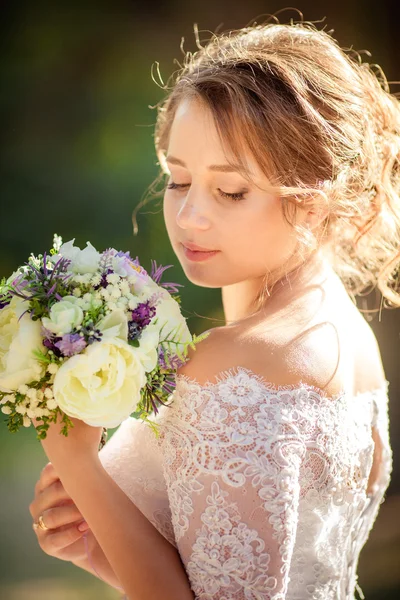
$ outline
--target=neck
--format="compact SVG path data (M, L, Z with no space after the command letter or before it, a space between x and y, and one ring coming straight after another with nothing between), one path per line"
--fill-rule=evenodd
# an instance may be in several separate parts
M266 310L273 310L277 306L283 308L301 295L303 290L312 282L324 281L326 277L333 274L333 269L321 252L315 252L304 262L277 279L273 284L264 277L246 280L221 288L223 309L225 315L226 325L234 324Z

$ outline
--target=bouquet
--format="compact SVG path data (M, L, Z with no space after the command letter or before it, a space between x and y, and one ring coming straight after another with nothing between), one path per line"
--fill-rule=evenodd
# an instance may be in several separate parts
M74 245L74 239L64 244L57 234L49 254L30 256L27 262L0 285L0 401L2 413L7 415L7 428L14 433L22 426L29 427L33 418L39 422L36 428L39 439L45 439L49 424L61 417L61 433L66 436L73 423L69 417L77 418L92 426L115 427L129 416L146 421L157 432L157 426L148 417L168 400L174 389L176 369L186 362L188 346L193 347L207 335L192 336L181 313L177 283L160 283L164 272L171 265L160 267L152 260L151 275L128 253L109 248L100 254L90 243L82 250Z

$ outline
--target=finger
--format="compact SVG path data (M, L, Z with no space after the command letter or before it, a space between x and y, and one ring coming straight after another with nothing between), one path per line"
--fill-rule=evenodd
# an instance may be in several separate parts
M57 507L53 507L46 510L42 513L42 518L45 525L50 529L55 529L75 522L82 521L84 518L78 509L75 504Z
M44 489L50 485L55 481L59 480L59 477L54 467L51 462L50 462L45 465L46 466L42 469L40 477L35 487L35 493L42 493Z
M56 480L47 487L39 494L35 496L29 507L30 514L35 520L46 510L52 507L68 504L74 504L72 500L65 490L64 486L60 480Z
M77 527L73 526L61 531L42 531L38 536L38 542L43 551L50 555L53 555L82 538L84 534L77 529Z

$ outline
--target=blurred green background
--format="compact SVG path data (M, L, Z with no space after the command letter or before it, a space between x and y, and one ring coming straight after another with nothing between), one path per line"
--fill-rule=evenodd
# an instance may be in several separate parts
M203 41L211 31L241 28L254 19L260 23L267 15L287 7L281 2L258 2L254 0L236 4L224 0L217 5L209 0L200 3L104 1L8 2L2 9L0 70L1 90L0 100L3 138L1 149L1 230L0 275L8 275L32 253L40 253L51 246L54 231L66 241L74 237L79 246L90 240L99 250L110 246L131 251L148 268L152 259L175 266L167 271L168 279L183 283L182 300L190 329L197 334L223 320L219 290L195 287L187 281L171 249L163 223L161 203L157 200L142 208L138 216L139 232L135 238L132 233L131 212L159 172L152 139L157 110L151 109L164 95L151 76L158 62L164 84L183 58L179 47L183 35L185 50L196 51L192 24L197 23ZM13 436L4 427L0 429L1 508L0 513L0 597L9 600L113 599L120 595L110 587L72 565L47 556L39 548L32 527L28 507L34 495L34 484L47 460L32 428ZM359 560L359 582L368 600L385 600L400 598L400 480L397 462L400 428L398 351L400 323L399 311L385 310L370 323L379 342L390 389L391 440L395 455L393 479L379 517ZM332 30L342 47L371 50L373 58L362 58L381 65L390 81L400 80L398 42L399 2L338 1L304 2L296 6L308 21L326 20L320 25ZM277 17L283 22L299 18L298 12L286 10ZM375 294L362 300L376 307Z

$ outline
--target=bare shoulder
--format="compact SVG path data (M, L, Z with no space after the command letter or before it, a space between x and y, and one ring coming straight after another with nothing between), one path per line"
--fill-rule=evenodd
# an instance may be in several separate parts
M278 386L283 385L291 385L303 382L318 386L321 382L320 378L316 377L313 369L305 369L304 365L316 363L311 354L311 349L302 348L302 355L307 354L309 362L304 358L300 360L299 354L293 359L292 354L287 351L281 341L270 336L250 334L247 329L233 329L229 327L217 327L209 330L207 338L197 344L195 350L190 349L187 362L178 370L178 374L185 375L203 385L207 382L216 382L218 375L234 367L244 367L261 376L270 383ZM315 359L318 353L315 349Z
M189 348L188 353L188 359L186 363L177 370L178 375L185 375L197 381L202 385L208 381L215 381L216 376L222 371L234 366L235 355L233 351L232 340L232 336L227 327L216 327L207 331L207 337L197 344L194 349Z
M270 383L276 386L295 385L305 383L323 390L326 395L333 396L345 389L351 389L355 393L373 389L380 387L385 380L378 344L371 328L360 315L360 319L336 320L333 315L326 316L302 329L289 324L284 330L284 335L277 333L277 328L270 329L260 326L254 329L235 327L217 327L209 330L208 337L199 343L194 350L189 350L188 362L178 370L179 374L186 375L203 385L207 382L215 382L219 374L234 367L242 366L261 376Z

